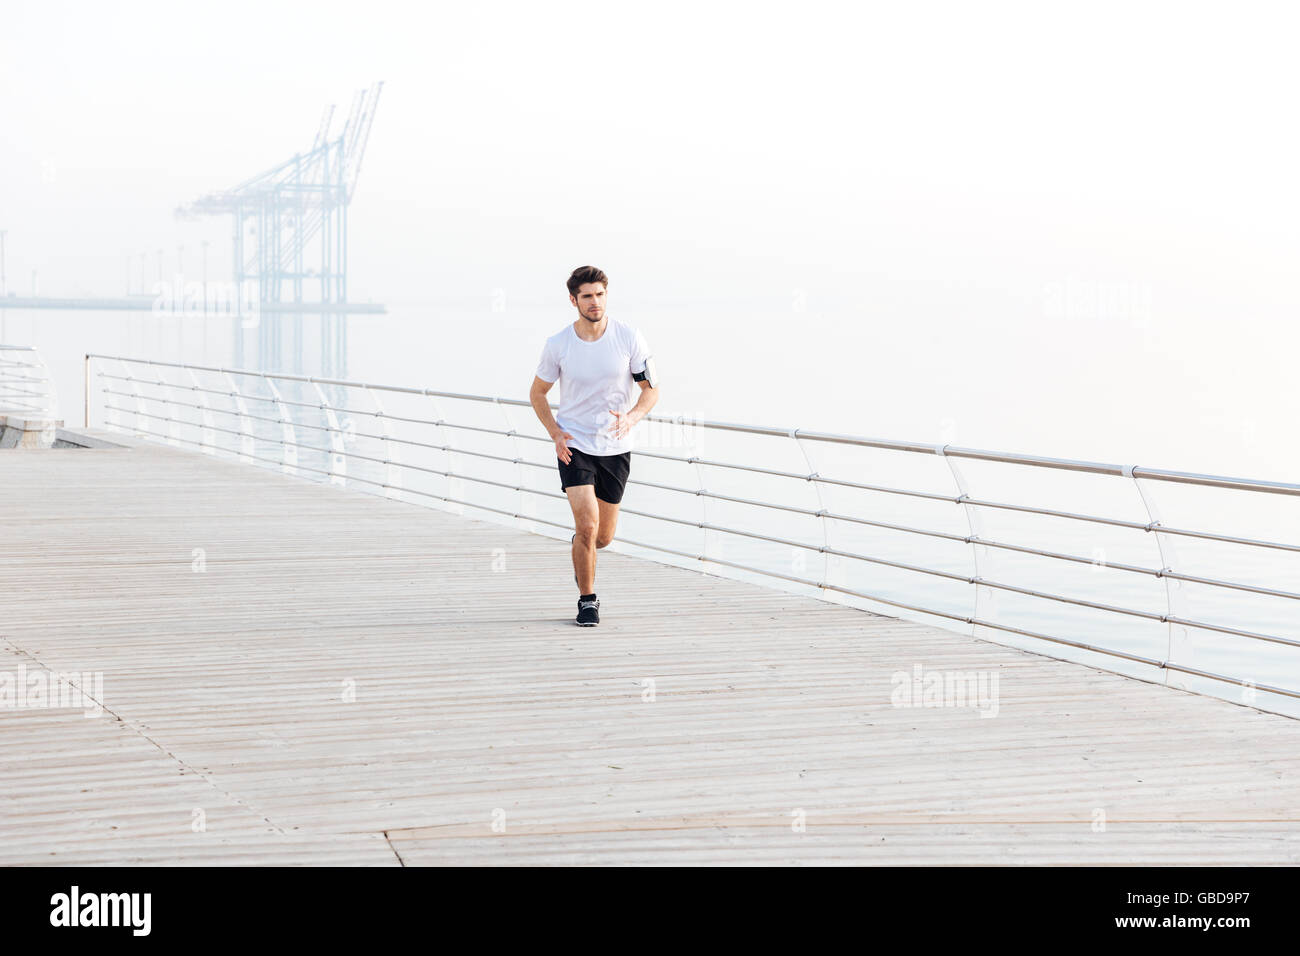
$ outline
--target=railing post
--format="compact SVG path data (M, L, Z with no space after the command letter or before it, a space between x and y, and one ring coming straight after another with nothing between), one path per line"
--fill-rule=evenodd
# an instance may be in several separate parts
M111 430L127 430L122 421L122 416L118 406L113 405L110 400L105 399L103 403L105 412L104 419L104 428ZM98 392L102 391L107 393L108 389L102 382L104 372L92 369L91 378L93 391Z
M279 415L282 429L282 471L287 474L296 475L298 462L296 436L288 409L284 403L280 392L273 380L262 372L261 377L271 392Z
M1124 475L1132 480L1146 511L1149 521L1147 529L1152 534L1156 544L1161 567L1160 576L1164 583L1166 601L1167 649L1165 659L1166 663L1175 659L1175 650L1182 651L1190 640L1188 629L1184 626L1175 624L1167 619L1176 616L1185 618L1183 605L1182 582L1167 576L1168 572L1172 572L1177 561L1175 549L1171 537L1160 532L1161 518L1159 509L1152 495L1143 486L1139 477L1134 474L1135 465L1124 466ZM1169 668L1164 669L1165 684L1188 690L1189 684L1185 679L1174 679Z
M518 499L518 516L522 519L525 512L525 500L523 467L521 463L523 457L519 439L507 407L502 404L499 397L494 397L494 403L501 412L507 428L507 434L511 439L515 454L515 466L519 485L517 493ZM530 523L525 530L531 531L536 526Z
M380 396L368 386L362 385L362 389L374 405L377 413L375 417L379 424L383 435L385 464L385 496L394 499L399 499L402 485L402 474L401 463L392 440L392 426L388 419Z
M247 417L247 406L234 378L229 371L222 370L222 374L226 381L237 412L240 432L240 449L238 453L241 460L252 464L256 448L251 422Z
M435 417L434 425L442 431L445 443L443 447L446 458L447 484L447 494L444 500L448 506L458 509L455 513L465 515L465 506L454 502L450 499L457 497L455 482L460 480L453 477L454 469L452 454L454 444L451 440L450 429L446 424L437 396L427 389L425 393L433 405Z
M330 456L330 483L346 486L347 463L346 452L342 435L339 428L337 416L328 401L323 390L318 382L311 380L320 401L320 407L324 411L329 433L332 452Z
M709 523L708 504L703 469L700 463L702 449L696 444L692 449L696 454L688 454L688 462L692 464L696 473L698 489L697 495L700 505L701 552L699 558L703 563L708 561L709 530L705 526Z
M151 361L145 360L155 377L155 382L159 387L164 397L156 399L159 405L167 410L168 414L165 419L167 423L167 442L177 448L181 445L178 434L178 423L174 417L171 398L166 397L166 385L162 378L159 370Z
M83 427L89 430L91 423L90 413L91 407L91 374L90 370L91 356L87 352L84 362L84 404Z
M971 635L977 637L980 604L981 572L980 550L983 546L979 544L977 540L982 529L981 519L972 506L967 503L970 497L968 485L961 471L952 457L946 454L947 445L936 446L936 454L944 459L953 479L958 495L955 501L961 505L966 519L969 533L967 543L971 545L973 572L973 595L971 615ZM991 588L985 588L985 595L991 620L996 617L996 591Z
M124 360L118 362L122 367L125 377L131 384L132 396L134 400L136 408L135 416L137 431L137 436L139 433L141 419L147 414L144 407L144 401L139 388L139 380L130 374L130 369Z
M213 434L214 425L211 414L209 402L206 397L206 393L200 390L200 385L192 367L186 367L193 391L200 404L200 451L209 454L216 454L215 441L209 441L209 436Z
M808 473L807 480L813 486L818 504L818 516L821 526L823 542L822 552L823 560L823 570L819 586L822 599L826 599L826 585L830 577L829 573L830 567L829 542L826 515L827 511L823 498L820 484L817 480L820 476L815 470L807 451L798 436L799 429L795 428L789 432L789 437L794 441L804 460Z

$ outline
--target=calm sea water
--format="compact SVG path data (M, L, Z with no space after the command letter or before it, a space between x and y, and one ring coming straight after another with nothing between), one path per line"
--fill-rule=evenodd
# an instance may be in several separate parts
M886 323L866 314L661 308L613 313L646 332L665 383L659 413L699 420L730 421L1296 482L1297 451L1284 441L1296 410L1288 394L1214 362L1214 341L1174 329L1096 325L1065 340L1027 337L1022 327L972 329L957 320L942 328ZM954 476L940 457L644 424L632 478L680 488L770 501L957 536L967 535L1085 558L1077 563L848 522L832 521L648 487L630 489L624 509L671 515L878 559L866 561L627 514L620 529L624 538L917 605L1274 686L1300 689L1300 648L982 587L897 565L1004 583L1100 604L1212 623L1300 641L1300 601L1163 579L1123 569L1122 564L1300 592L1300 553L1252 548L1017 513L692 465L664 458L693 456L955 496ZM543 339L572 319L566 308L468 305L393 306L388 316L339 319L266 317L238 343L234 320L121 313L8 312L3 339L40 348L59 389L64 419L81 424L85 352L258 369L524 399ZM346 408L350 477L403 485L407 499L444 508L447 496L563 524L567 517L548 443L397 423L392 437L536 462L527 467L366 437L380 431L362 394L331 388L328 401ZM960 460L960 473L973 497L1145 523L1151 519L1132 480ZM1145 482L1163 525L1300 545L1300 499ZM980 637L1292 713L1300 712L1287 698L981 627ZM383 399L388 415L453 420L542 434L530 410L389 395ZM828 591L830 599L970 633L970 625ZM92 422L132 424L130 400L97 395ZM712 565L708 569L810 594L817 589ZM454 472L546 492L540 496L434 474ZM329 455L302 449L298 464L329 470ZM326 448L329 434L302 427L297 441ZM292 386L283 393L288 401L318 402L314 390ZM396 471L358 457L368 455L429 469ZM646 550L655 559L697 568L700 562ZM275 456L272 425L256 453ZM538 521L532 530L567 539L567 533ZM302 425L326 423L295 407Z

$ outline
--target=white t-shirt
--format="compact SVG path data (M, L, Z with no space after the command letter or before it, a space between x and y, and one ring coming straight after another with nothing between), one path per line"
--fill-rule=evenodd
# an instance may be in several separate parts
M611 317L607 314L607 327L599 339L590 342L580 339L571 324L546 340L536 374L542 381L559 382L560 398L556 423L574 437L567 444L591 455L616 455L632 450L634 429L621 439L614 439L612 432L616 420L610 409L625 412L634 406L640 387L631 375L645 371L650 352L643 336L638 330Z

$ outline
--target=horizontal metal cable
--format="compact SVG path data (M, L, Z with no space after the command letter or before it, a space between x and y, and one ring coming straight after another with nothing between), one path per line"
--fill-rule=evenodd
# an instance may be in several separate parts
M629 484L809 516L834 520L1011 551L1078 563L1097 564L1094 559L1000 542L971 535L967 536L916 528L820 510L815 510L637 479L629 479ZM394 441L411 446L550 470L550 465L524 459L369 433L344 432L340 429L283 419L249 414L227 409L214 409L201 404L181 402L174 399L150 399L155 401L269 423L368 438L378 441ZM1300 593L1158 569L1108 562L1103 566L1117 570L1287 599L1300 600ZM1153 525L1125 522L1125 526L1138 530L1168 533L1169 529ZM354 452L330 450L329 454L342 454L387 464L401 464L395 461L375 459ZM167 417L106 405L106 407L132 414L139 414L165 421L175 421ZM219 427L175 420L193 428ZM103 393L133 397L117 390L103 389ZM959 497L943 499L960 503L964 500ZM246 433L220 429L235 435ZM278 439L263 438L260 440L278 442Z
M1140 522L973 498L964 495L954 496L859 483L846 480L827 478L818 474L801 474L691 457L683 457L638 450L638 455L712 467L719 467L806 481L954 503L961 505L1019 512L1138 530L1149 533L1155 532L1231 544L1300 553L1300 545L1164 526L1157 522ZM320 403L305 403L210 389L197 389L217 394L321 410L330 409L420 424L447 427L550 443L550 439L515 431L455 424L441 420L431 421L393 416L371 411L340 408ZM166 397L150 397L114 391L110 393L139 399L183 405ZM194 386L154 382L127 376L126 380L156 385L167 384L174 388L194 390ZM105 377L124 378L101 373Z
M287 399L241 393L236 391L213 389L195 386L144 380L129 376L118 376L99 372L100 377L111 378L155 386L164 385L174 388L232 397L239 400L256 401L278 405L369 416L382 419L495 434L512 435L517 433L484 427L458 424L442 420L430 420L398 416L375 410L356 409L344 406L335 406L320 402L304 402ZM102 391L139 400L171 404L187 404L162 396L154 396L103 389ZM533 437L518 433L518 437L532 438ZM211 411L227 411L223 409L210 408ZM538 439L546 442L550 439Z
M1020 594L1040 599L1135 617L1162 623L1170 622L1190 627L1300 648L1300 640L1159 614L1039 591L975 576L929 568L764 534L703 522L657 514L624 507L622 513L675 524L755 539L781 545L865 562ZM443 477L460 479L513 491L520 491L560 500L568 500L565 495L513 484L348 452L350 457L385 465L393 465ZM277 444L313 451L326 456L343 453L314 446L280 440ZM173 419L119 409L126 412L169 421ZM245 433L205 426L244 438ZM306 467L288 463L280 462L289 467ZM324 473L334 475L339 473L329 471Z
M351 437L364 437L382 441L392 441L437 450L462 451L452 446L437 445L411 440L364 432L349 431L339 428L314 425L285 418L261 416L232 409L218 408L198 403L183 402L176 399L150 396L143 396L118 390L104 388L101 393L157 403L192 408L202 411L227 415L238 418L269 423L345 434ZM397 421L414 421L423 424L449 427L498 434L494 429L458 425L439 421L427 421L384 415L379 417ZM296 405L335 412L348 410L326 405L312 405L284 400L258 397L258 400L275 404ZM207 427L198 422L182 422L193 427ZM502 457L501 460L512 462L516 460ZM173 420L162 416L151 416L169 420ZM466 454L475 454L466 450Z
M696 521L668 517L625 507L621 509L623 513L767 541L773 543L866 562L1001 590L1018 593L1046 600L1142 618L1162 623L1171 622L1202 629L1290 646L1300 647L1300 640L1258 633L1220 625L1174 618L1169 615L1121 607L1028 589L980 577L949 572L907 564L817 545Z
M695 490L633 479L629 482L687 494L707 496L744 504L772 508L815 517L825 517L922 535L931 536L964 543L974 543L1080 563L1096 563L1090 559L992 541L974 536L964 536L913 528L806 509L780 505L712 493L702 490ZM1229 588L1285 598L1300 599L1298 594L1250 585L1180 574L1172 571L1163 571L1121 564L1110 564L1114 569L1146 574L1155 577L1166 577L1213 586ZM386 465L395 465L442 476L482 482L511 490L535 490L455 473L368 456L355 452L344 452L275 439L261 439L328 455L338 454ZM676 519L650 513L636 511L629 508L624 512L656 519L735 534L740 534L796 547L813 549L813 546L718 526L706 525L685 519ZM448 446L435 446L424 443L410 442L424 447L496 460L506 463L524 464L549 470L549 466L520 459L466 450L455 449ZM209 428L242 437L250 437L244 432L212 426L206 426L196 422L186 422L162 416L126 409L112 405L106 405L111 409L202 429ZM1209 625L1205 626L1210 629L1218 629L1227 633L1286 643L1295 643L1283 639ZM271 419L260 416L240 416L280 424L288 424L323 431L338 431L322 426L288 422L283 419ZM1088 606L1120 613L1129 613L1164 621L1163 617L1102 605L1072 601ZM861 555L823 547L815 549L830 554L868 561L880 561ZM1073 599L1055 597L1004 585L982 582L991 587L1000 587L1045 598L1068 601ZM893 563L892 566L921 573L937 573L907 565ZM403 440L371 435L375 440ZM166 400L170 403L185 405L191 404ZM191 407L202 409L202 405L192 405ZM232 415L240 415L236 412L225 412ZM557 498L564 497L559 495L551 495ZM111 390L104 390L118 395Z
M1121 476L1259 492L1300 496L1300 484L1267 481L1080 460L1064 459L970 448L842 435L799 429L692 420L691 427L737 432L916 453L941 455L1105 475ZM357 387L401 393L431 395L455 399L530 407L528 401L314 377L196 365L88 353L87 358L102 358L129 363L210 371L221 373L347 387ZM673 424L682 422L659 416L647 415L644 420Z
M22 382L48 385L48 379L41 376L20 375L12 373L0 373L0 383L8 384Z
M459 428L510 437L516 437L551 444L551 438L510 430L460 425L444 421L400 416L381 411L329 405L321 402L302 402L223 389L208 388L190 384L167 382L99 372L98 377L204 393L267 403L361 415L415 424ZM680 456L638 449L639 456L786 478L801 481L815 481L838 486L952 502L956 499L951 495L929 493L861 483L845 480L759 467L751 465L700 458L696 456ZM174 404L186 404L164 396L147 396L132 392L103 389L107 393L143 400ZM231 414L240 413L214 408L210 410ZM361 388L373 388L368 385L356 385ZM442 393L424 392L435 396ZM552 411L558 407L551 404Z
M262 438L262 441L330 456L341 456L383 465L390 465L449 478L455 478L493 486L513 491L525 491L567 502L567 496L560 493L543 491L523 486L436 469L385 458L378 458L349 451L345 452L279 439ZM130 414L188 426L203 430L217 431L241 437L255 438L247 433L214 425L208 426L180 421L173 419L107 404L103 407ZM218 447L173 436L164 436L171 440L181 440L204 447ZM359 481L366 480L335 471L329 471L324 473ZM289 467L306 467L281 460L280 464ZM246 457L258 457L245 453L231 450L231 453ZM152 432L146 434L162 434Z
M1026 553L1053 559L1093 565L1098 563L1096 559L1021 546L970 535L964 535L917 528L832 512L822 509L817 510L773 503L653 482L630 479L629 483L692 495L828 519L948 540L968 544L977 544L987 547ZM1277 597L1300 600L1300 593L1183 574L1169 570L1154 569L1114 562L1108 562L1101 566L1117 570L1148 575L1157 578L1167 578ZM1137 530L1151 530L1147 525L1133 525ZM961 501L960 497L949 500Z

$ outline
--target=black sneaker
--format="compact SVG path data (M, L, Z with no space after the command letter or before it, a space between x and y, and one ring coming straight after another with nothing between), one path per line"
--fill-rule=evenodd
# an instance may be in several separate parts
M579 608L578 613L575 623L579 626L596 626L599 622L599 615L598 613L599 603L598 599L592 598L585 598L578 601Z

